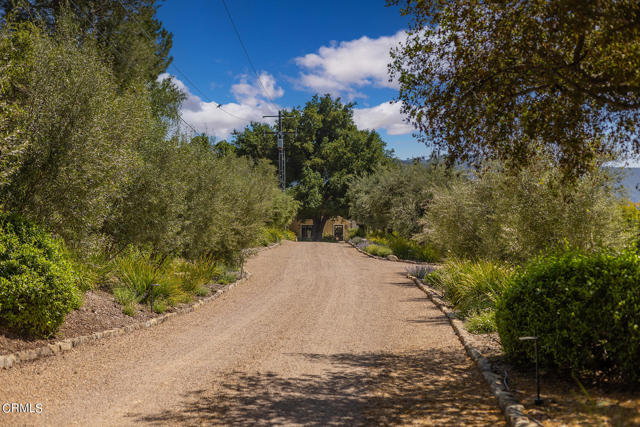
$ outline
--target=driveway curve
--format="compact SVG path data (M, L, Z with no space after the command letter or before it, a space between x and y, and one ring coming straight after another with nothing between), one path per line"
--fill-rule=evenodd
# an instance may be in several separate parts
M437 425L503 425L504 419L482 376L467 356L443 314L405 277L405 264L370 259L342 243L284 242L281 246L258 254L247 262L251 278L213 302L157 326L79 347L58 356L34 361L0 373L0 403L42 404L41 414L5 414L0 411L0 425L387 425L410 424Z

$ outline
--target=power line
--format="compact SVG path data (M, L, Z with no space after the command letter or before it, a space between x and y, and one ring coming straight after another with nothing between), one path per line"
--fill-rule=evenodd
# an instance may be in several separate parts
M225 0L221 0L227 14L237 37L239 42L250 65L257 79L259 84L263 90L268 99L273 103L273 100L268 92L262 83L262 81L257 71L243 42L237 27L233 19Z
M169 64L180 74L182 78L202 96L205 101L209 103L214 103L186 74L174 63ZM118 0L118 2L126 13L134 20L142 32L151 43L156 43L151 36L146 30L139 20L135 16L132 12L130 15L122 1L123 0ZM217 104L217 108L225 113L230 116L240 120L246 121L247 119L238 116L225 110L220 103L214 102Z
M83 10L73 0L69 0L81 13L83 17L87 22L92 30L101 35L100 31L95 27L89 18L89 16L85 14ZM124 54L117 49L112 43L109 42L107 43L114 53L118 54L119 57L124 61L126 61ZM186 125L196 134L198 133L194 127L185 120L178 111L178 116L181 121ZM126 12L126 7L125 10Z

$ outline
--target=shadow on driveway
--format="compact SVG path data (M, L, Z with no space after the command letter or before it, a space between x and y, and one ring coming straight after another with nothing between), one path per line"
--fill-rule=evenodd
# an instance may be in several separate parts
M189 393L175 408L151 415L131 414L135 422L163 425L182 424L190 425L215 424L248 426L253 425L298 424L321 426L330 425L390 425L416 423L432 425L504 425L504 420L495 401L474 365L457 349L433 350L400 354L382 353L348 354L289 354L312 363L319 363L327 367L323 374L285 377L270 372L262 373L233 372L226 375L208 391L200 390Z

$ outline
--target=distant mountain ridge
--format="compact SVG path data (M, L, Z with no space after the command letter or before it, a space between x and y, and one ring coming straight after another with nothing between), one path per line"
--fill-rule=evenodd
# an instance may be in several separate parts
M640 202L640 167L613 167L612 169L623 172L623 177L621 183L626 191L625 199L626 197L633 202L636 203ZM410 164L414 162L414 159L405 159L399 161L405 164Z
M623 170L624 176L622 183L626 190L628 198L635 203L640 202L640 190L637 188L640 187L640 168L617 168L615 169Z

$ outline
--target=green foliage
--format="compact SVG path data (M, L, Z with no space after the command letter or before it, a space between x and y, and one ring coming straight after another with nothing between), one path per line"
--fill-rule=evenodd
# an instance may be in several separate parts
M368 253L377 256L381 257L385 257L393 254L392 250L390 248L376 244L372 244L367 246L363 249Z
M535 258L517 273L497 303L496 321L503 348L510 359L519 363L531 362L533 357L533 346L518 340L519 336L534 335L539 337L540 360L544 364L581 373L600 374L610 379L618 379L637 383L640 379L640 259L635 251L631 250L618 253L606 250L588 254L571 248L548 255Z
M0 189L5 208L35 219L60 235L73 248L92 246L98 241L95 231L100 229L109 211L111 201L122 187L128 176L124 171L135 159L133 148L143 138L149 119L150 111L143 85L133 84L125 90L120 90L94 41L89 37L79 45L76 25L67 18L57 23L53 35L49 36L33 25L5 23L0 32L0 65L4 70L5 83L0 89L3 101L11 111L6 132L21 135L19 144L10 138L0 143L10 145L0 150L1 156L10 156L1 161L12 165Z
M17 216L0 213L0 320L6 323L10 328L36 336L46 337L53 334L71 310L79 308L82 300L76 285L78 277L72 263L66 256L62 243L54 238L42 228Z
M451 256L475 259L482 258L520 263L544 251L568 244L587 250L610 246L623 246L629 239L629 231L624 227L616 193L617 179L607 170L596 170L572 182L563 180L561 171L543 157L539 157L532 165L512 174L495 164L488 164L485 169L466 179L455 180L435 191L422 222L424 232L416 239L439 245L442 251Z
M364 238L365 236L365 232L363 228L361 227L355 227L357 228L352 228L347 231L347 240L351 240L357 238Z
M389 233L385 234L379 233L373 233L368 236L370 241L379 245L390 248L394 254L400 259L411 260L422 262L436 262L440 260L441 256L438 250L429 243L421 244L400 236L396 233Z
M444 296L454 307L462 319L480 314L494 309L497 300L504 291L512 272L509 267L486 261L480 261L474 262L456 259L448 259L441 268L436 269L425 277L425 282L442 291Z
M340 99L332 99L330 95L320 96L315 95L302 109L296 108L286 114L291 117L283 121L285 131L297 131L296 137L288 137L284 140L287 147L287 183L295 183L292 193L300 204L300 217L314 219L314 240L320 240L325 222L330 217L339 216L348 217L348 202L346 194L350 181L356 176L372 172L378 167L388 162L390 153L385 150L385 144L375 131L362 131L357 129L353 120L353 104L343 104ZM242 132L234 132L238 153L256 159L268 159L273 165L277 165L278 154L276 140L272 135L265 135L265 131L274 131L270 127L257 123L253 123Z
M416 242L397 235L392 234L386 236L386 245L392 250L394 255L401 259L411 260L423 262L435 262L439 261L441 257L437 250L431 244L425 244L421 245Z
M640 209L638 204L630 201L623 201L620 206L621 211L623 220L627 230L629 231L632 237L632 245L636 248L640 250Z
M223 272L219 275L216 278L216 282L224 285L232 283L238 280L239 278L239 273L235 271L229 270L228 268L224 267L223 268Z
M154 300L153 305L153 312L160 314L164 313L168 308L168 306L166 302L162 300Z
M193 262L177 259L172 262L170 268L172 272L180 278L180 286L183 291L188 294L199 295L206 291L204 285L213 282L217 277L223 273L222 267L216 263L215 259L208 257L203 257Z
M419 219L423 216L433 196L434 189L443 185L458 175L456 171L447 170L435 160L427 163L417 160L413 163L408 165L397 161L385 168L381 168L370 174L354 179L350 184L348 193L351 218L373 230L392 231L407 239L420 231Z
M115 301L120 304L123 308L123 313L129 316L135 316L136 306L138 302L138 298L135 292L128 288L124 287L118 287L113 289L113 293Z
M508 160L515 170L529 163L530 156L541 150L554 153L567 175L579 176L593 165L596 156L621 150L630 154L637 152L640 141L637 125L640 117L640 27L638 20L640 5L637 1L610 0L583 2L556 0L541 1L493 0L479 2L475 0L389 0L389 4L404 4L402 13L412 17L408 40L392 51L391 77L399 82L402 110L421 134L423 142L445 150L455 160L479 162L487 157Z
M495 310L487 310L482 312L474 314L468 317L465 321L465 326L468 331L474 334L485 334L495 332L497 331L497 328L495 320Z
M289 226L299 210L300 204L293 196L291 192L284 193L278 189L274 189L271 199L271 217L268 221L271 227L282 229L286 228Z
M79 38L83 40L90 37L96 37L101 46L111 46L106 51L108 61L122 88L140 75L146 83L153 84L161 73L165 71L171 61L169 54L172 44L172 34L165 30L156 16L159 1L153 0L101 0L98 4L93 0L74 0L70 2L54 0L19 1L13 0L0 0L0 9L3 13L3 17L16 21L29 21L46 25L48 31L53 32L61 19L72 17L78 24Z
M296 241L297 237L294 232L274 227L265 227L255 245L264 246L268 246L272 244L281 242L283 240L287 240Z
M157 258L134 248L130 248L127 252L118 257L116 261L116 268L115 273L122 284L135 295L137 302L142 303L147 303L152 293L155 299L165 298L174 303L185 300L185 295L181 288L181 280L171 273L170 265L166 259Z

